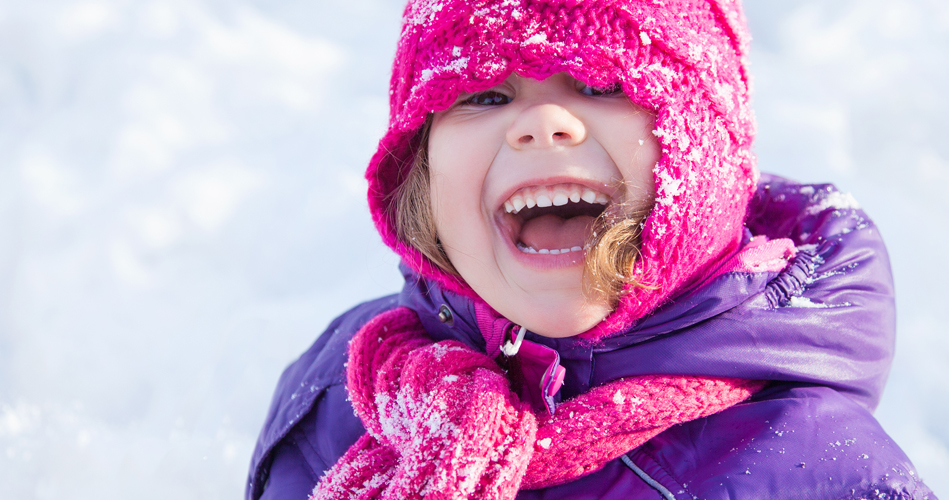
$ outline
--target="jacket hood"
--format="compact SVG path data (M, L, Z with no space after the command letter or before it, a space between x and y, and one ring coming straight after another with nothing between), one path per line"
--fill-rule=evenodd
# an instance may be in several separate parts
M799 185L774 176L764 176L750 207L748 232L773 239L789 238L797 248L795 256L780 266L722 272L685 291L630 326L596 342L579 337L554 339L528 333L525 340L554 349L567 372L560 398L566 399L619 377L654 374L704 375L827 385L847 395L871 411L879 402L893 355L895 332L895 308L892 279L885 247L876 227L849 196L828 185ZM437 340L458 339L481 351L489 350L477 320L476 301L463 294L455 292L403 265L406 283L398 302L417 311L426 330ZM439 320L439 312L448 307L451 321Z
M607 86L618 83L633 102L656 113L655 132L663 152L654 170L657 192L656 204L643 229L641 255L632 272L639 282L651 285L625 294L614 312L584 336L595 340L625 329L701 278L740 246L743 234L742 223L758 177L751 148L754 131L746 63L749 36L738 0L670 0L663 2L640 0L411 0L406 8L391 81L389 127L367 169L370 210L384 242L396 251L411 270L446 291L480 301L464 280L441 270L410 245L397 239L392 205L394 196L413 164L420 140L418 132L429 114L449 107L460 93L481 90L497 85L513 72L539 80L562 71L591 85Z

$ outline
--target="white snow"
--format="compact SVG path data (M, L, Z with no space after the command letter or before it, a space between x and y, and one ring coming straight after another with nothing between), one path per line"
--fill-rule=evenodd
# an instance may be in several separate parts
M542 32L533 35L525 40L523 44L541 44L547 42L547 37L546 33Z
M822 197L818 203L808 208L809 214L817 214L829 208L840 210L851 209L860 209L860 205L850 193L836 191L827 194Z
M671 205L675 202L675 197L681 194L685 191L685 187L684 182L680 179L673 178L669 173L663 170L659 172L662 181L659 184L661 187L657 197L656 202L663 205Z
M0 4L0 498L192 499L241 498L249 458L280 371L303 351L336 315L357 303L401 288L396 258L381 245L365 208L363 170L386 126L390 61L400 28L401 1L308 2L179 0L41 0ZM886 239L898 285L899 347L878 417L939 497L949 497L949 431L944 423L949 412L949 338L946 333L949 271L939 264L949 240L949 176L949 150L944 139L949 104L937 98L949 84L949 4L924 0L752 1L744 2L753 30L752 56L759 135L755 146L762 169L809 182L833 182L859 199ZM419 15L429 17L442 7L434 0ZM840 199L833 208L854 206Z
M827 308L832 306L822 303L818 303L814 302L807 298L802 296L794 296L790 298L789 307L812 308Z

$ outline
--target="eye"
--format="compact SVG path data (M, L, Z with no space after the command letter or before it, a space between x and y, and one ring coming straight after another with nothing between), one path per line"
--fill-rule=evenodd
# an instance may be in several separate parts
M578 82L578 89L581 94L589 96L609 96L623 93L621 85L618 83L603 87L587 85L581 82Z
M500 92L493 90L489 90L487 91L473 94L463 101L464 104L480 106L495 106L507 104L511 102L512 98Z

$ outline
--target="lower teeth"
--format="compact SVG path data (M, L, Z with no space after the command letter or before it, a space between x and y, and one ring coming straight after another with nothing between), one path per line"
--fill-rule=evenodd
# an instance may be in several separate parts
M583 247L575 246L571 248L559 249L542 249L538 250L524 245L519 243L517 247L520 251L524 253L537 254L545 254L556 255L568 253L573 252L578 252L583 250Z

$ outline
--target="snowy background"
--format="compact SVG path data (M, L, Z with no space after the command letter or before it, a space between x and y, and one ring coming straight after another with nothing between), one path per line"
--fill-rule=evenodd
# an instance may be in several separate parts
M248 460L278 375L337 314L356 303L400 288L395 257L378 242L365 207L362 172L386 123L388 70L397 34L401 0L92 0L0 0L0 499L219 499L241 497ZM757 148L762 169L809 181L831 181L854 195L878 223L889 245L897 282L899 315L898 353L878 418L914 461L935 492L949 498L949 258L949 92L949 4L943 0L877 0L801 1L745 0L755 40L753 56L760 134Z

